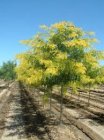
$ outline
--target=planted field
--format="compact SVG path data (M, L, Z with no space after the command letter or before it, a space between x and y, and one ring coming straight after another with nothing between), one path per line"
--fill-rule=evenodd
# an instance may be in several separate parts
M17 82L16 82L9 84L9 89L5 87L5 88L1 90L0 95L0 124L1 122L0 131L0 139L3 140L13 140L17 139L30 140L34 139L39 140L37 139L46 140L63 140L63 139L67 140L71 139L72 140L104 140L104 111L102 107L97 106L98 103L100 103L103 107L103 102L99 102L99 101L97 103L98 95L91 93L91 99L94 95L94 100L90 99L90 103L88 107L87 104L87 96L88 96L86 92L84 92L84 96L80 94L80 98L76 94L70 95L70 90L69 94L63 97L63 107L62 120L61 125L59 121L60 115L60 107L61 97L59 92L55 90L53 90L51 98L51 111L49 108L49 100L45 103L43 100L43 91L42 93L39 89L31 88L33 89L28 89L22 85ZM96 101L96 105L95 107L92 103ZM100 97L101 101L103 100L103 97ZM82 102L81 98L84 98ZM104 93L100 93L103 95Z

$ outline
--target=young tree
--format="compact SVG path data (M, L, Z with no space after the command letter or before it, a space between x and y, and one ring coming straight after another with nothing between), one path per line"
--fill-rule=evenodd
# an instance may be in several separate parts
M97 41L93 37L91 32L87 32L77 27L73 24L69 22L61 22L51 25L50 27L46 26L42 26L43 31L31 39L23 41L22 42L22 43L30 46L30 51L27 52L21 55L22 54L19 55L20 61L20 63L17 69L18 78L24 82L28 84L29 84L40 87L41 86L49 89L49 93L51 96L51 90L53 85L60 85L61 87L61 96L60 117L60 123L62 119L63 105L63 97L64 91L66 87L72 85L72 83L78 87L82 85L90 83L90 82L95 80L95 79L98 74L93 74L94 70L98 68L99 66L99 59L103 59L103 57L99 57L104 54L99 51L93 49L93 43ZM51 99L50 101L50 106L51 104ZM87 82L84 80L87 79Z

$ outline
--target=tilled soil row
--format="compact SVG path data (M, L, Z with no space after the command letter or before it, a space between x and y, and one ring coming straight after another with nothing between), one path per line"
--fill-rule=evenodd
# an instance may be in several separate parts
M71 127L69 123L64 123L66 124L59 125L59 118L58 120L57 115L50 113L50 111L43 107L42 100L40 99L39 101L39 97L38 93L34 93L30 92L29 93L25 90L26 93L28 97L28 100L30 97L31 102L37 106L38 110L39 113L43 116L44 116L45 119L44 124L45 131L47 132L49 138L47 139L54 140L79 140L78 137L75 136L73 132L74 131L70 131L69 127ZM41 119L39 118L38 118L39 120ZM36 92L38 92L37 90Z
M33 97L32 99L30 95L22 86L20 93L21 91L21 97L22 113L25 114L21 117L23 117L23 120L25 125L24 129L25 127L25 132L27 136L28 139L31 140L35 139L38 140L36 139L43 140L53 140L51 136L49 134L49 130L47 129L47 125L48 121L46 116L44 112L39 106L36 101L35 103L33 99Z
M2 107L0 111L0 138L1 138L3 133L6 121L6 118L10 109L11 99L12 101L13 96L11 93L8 97L7 95L7 98L4 102L2 99ZM13 88L12 90L12 86L7 92L10 92L10 89L12 93ZM4 98L6 98L5 96Z
M63 97L63 102L64 106L68 107L66 108L71 108L79 110L81 113L83 118L87 118L85 117L90 118L92 119L97 121L95 122L98 122L102 124L103 122L104 124L104 113L101 109L93 107L87 106L83 104L81 103L83 102L77 102L76 100L76 102L67 97ZM61 98L60 95L53 93L52 96L53 99L58 100L56 101L60 103Z

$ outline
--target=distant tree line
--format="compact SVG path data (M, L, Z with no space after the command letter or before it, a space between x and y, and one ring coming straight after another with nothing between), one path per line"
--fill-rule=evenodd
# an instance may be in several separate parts
M16 62L14 61L6 61L8 62L4 62L0 68L0 79L8 80L12 80L16 78L15 68L16 66Z

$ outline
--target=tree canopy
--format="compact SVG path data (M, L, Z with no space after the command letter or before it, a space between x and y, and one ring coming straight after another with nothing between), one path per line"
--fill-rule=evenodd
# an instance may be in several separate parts
M101 67L99 63L99 60L103 60L104 58L104 52L96 50L94 47L94 43L98 42L97 41L94 37L93 32L87 32L80 28L69 22L60 22L47 27L49 26L43 25L41 26L42 30L41 32L35 35L35 37L31 38L32 39L22 41L23 44L30 46L30 50L24 53L17 55L17 57L20 61L20 63L16 70L17 71L18 79L23 81L27 83L27 84L38 85L47 85L62 84L75 83L79 85L82 84L93 83L99 79Z

